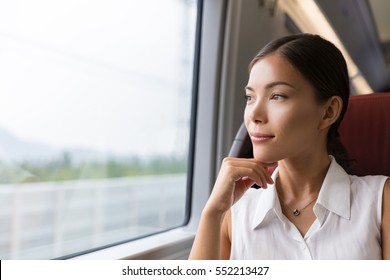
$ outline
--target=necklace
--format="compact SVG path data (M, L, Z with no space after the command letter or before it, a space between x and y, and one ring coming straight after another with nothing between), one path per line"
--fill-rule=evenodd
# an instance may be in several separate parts
M289 206L282 201L283 205L284 205L291 211L294 216L299 216L303 210L309 206L312 202L316 200L318 196L317 196L306 205L303 208L299 209L295 208L295 209L290 208Z

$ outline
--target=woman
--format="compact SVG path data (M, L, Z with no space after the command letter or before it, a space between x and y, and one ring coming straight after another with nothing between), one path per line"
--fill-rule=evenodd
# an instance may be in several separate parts
M359 177L346 174L350 168L346 153L339 139L337 130L346 110L349 96L349 81L346 63L340 51L331 43L316 35L300 34L280 38L270 43L259 52L250 64L250 74L245 96L247 102L244 117L245 123L253 145L254 159L226 158L223 163L211 195L202 213L197 235L189 259L382 259L390 259L390 180L384 176L373 176ZM267 167L278 165L271 177L267 171ZM263 187L259 190L250 187L255 184Z

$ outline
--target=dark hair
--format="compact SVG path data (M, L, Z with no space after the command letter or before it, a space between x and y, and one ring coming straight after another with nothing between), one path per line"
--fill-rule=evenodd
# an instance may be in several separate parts
M347 108L350 94L350 89L347 65L343 56L339 49L330 42L317 35L302 33L280 38L270 42L254 57L249 66L250 71L254 64L262 58L270 54L277 53L287 59L306 79L314 88L316 100L321 104L325 103L331 96L339 96L342 100L343 104L341 113L337 121L330 127L327 137L327 145L328 153L334 156L336 160L347 172L351 172L353 168L352 161L349 159L348 154L340 139L338 128L343 118Z

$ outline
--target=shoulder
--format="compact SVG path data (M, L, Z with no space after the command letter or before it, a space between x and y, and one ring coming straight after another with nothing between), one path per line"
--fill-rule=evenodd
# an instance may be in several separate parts
M376 215L375 221L380 225L382 218L382 211L383 197L385 186L389 184L388 177L380 175L356 176L350 174L351 196L352 206L351 210L360 211L364 210L367 214L371 213ZM390 187L386 187L387 190Z
M382 192L385 186L385 184L389 184L388 181L388 177L380 175L357 176L354 175L349 175L352 189L362 189L376 193L380 193L382 196Z

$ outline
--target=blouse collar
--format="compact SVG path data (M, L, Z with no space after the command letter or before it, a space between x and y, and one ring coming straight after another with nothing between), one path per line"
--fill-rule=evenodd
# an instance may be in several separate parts
M320 224L323 224L327 211L334 213L346 219L350 219L351 212L350 205L350 179L348 174L344 170L336 161L333 156L330 156L331 162L323 183L317 200L314 206L314 212ZM264 220L266 216L273 212L281 220L283 220L283 215L276 189L275 184L269 184L267 189L261 191L262 193L259 199L253 218L252 225L252 229L254 229L260 225ZM279 173L279 167L277 167L271 176L275 183Z

